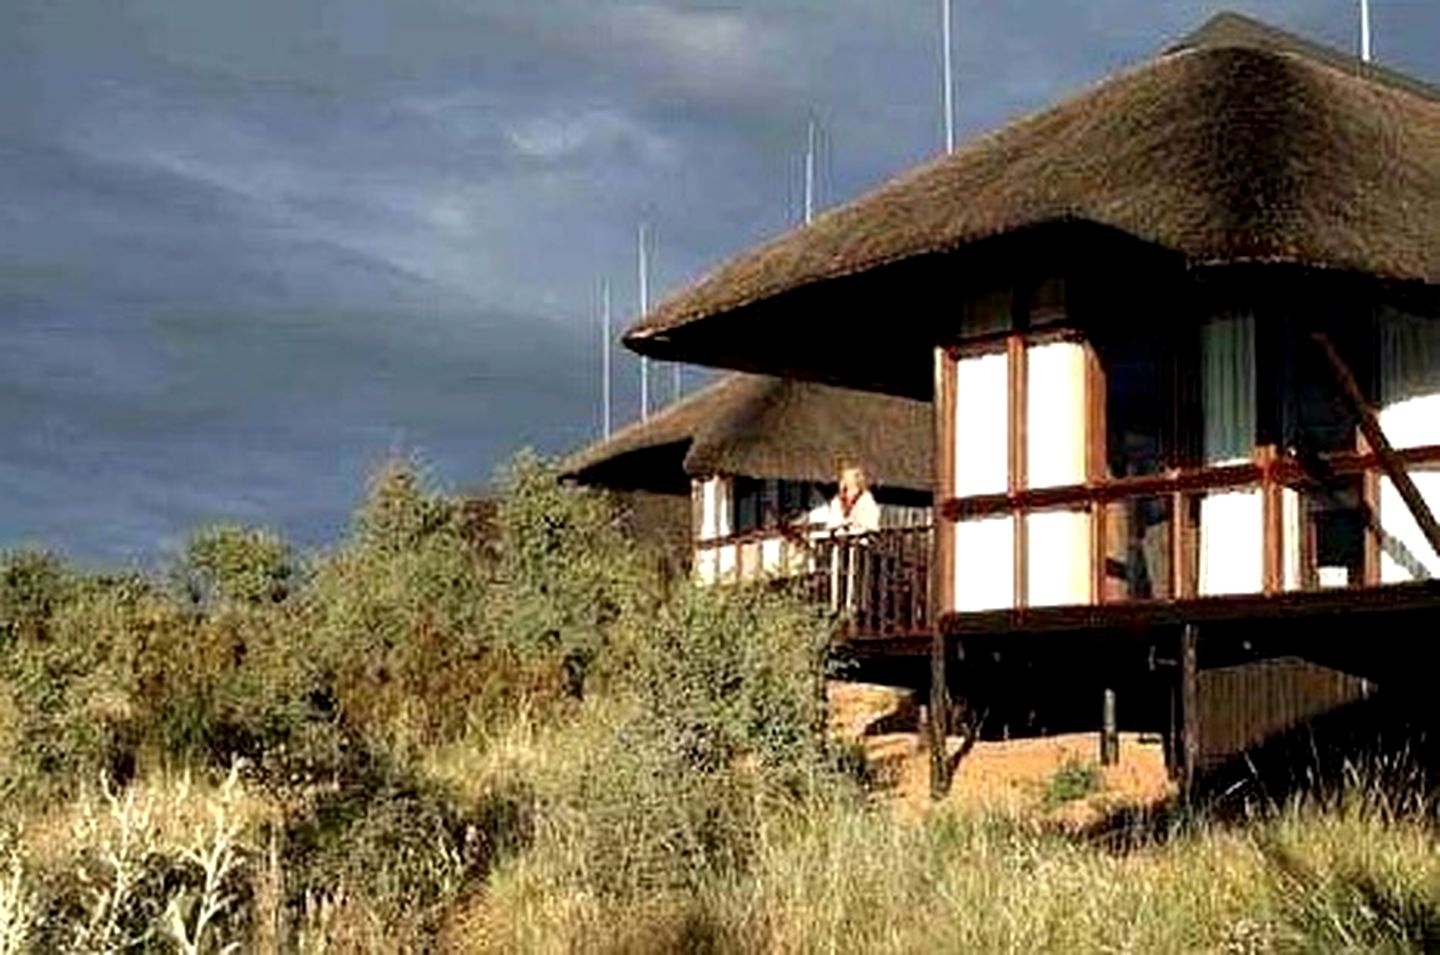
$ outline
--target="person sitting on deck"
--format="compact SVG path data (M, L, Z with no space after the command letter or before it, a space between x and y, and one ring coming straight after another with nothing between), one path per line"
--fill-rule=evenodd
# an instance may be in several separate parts
M864 471L859 466L847 465L840 472L838 492L829 505L826 523L826 530L838 535L863 534L878 531L880 526L880 510L869 489Z

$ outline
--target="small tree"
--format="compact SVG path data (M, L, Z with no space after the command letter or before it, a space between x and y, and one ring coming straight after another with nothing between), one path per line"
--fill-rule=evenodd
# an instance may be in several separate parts
M198 529L190 538L180 570L182 581L193 602L206 605L221 601L239 604L257 605L281 602L290 594L296 574L296 564L290 548L277 534L266 530L227 524Z

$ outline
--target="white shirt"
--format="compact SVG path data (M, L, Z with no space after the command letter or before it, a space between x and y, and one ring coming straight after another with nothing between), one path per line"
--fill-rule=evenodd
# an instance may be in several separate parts
M827 529L836 532L851 534L858 534L878 531L880 526L880 513L878 505L870 492L867 490L862 492L852 505L848 516L844 510L840 496L836 495L829 504L826 522Z

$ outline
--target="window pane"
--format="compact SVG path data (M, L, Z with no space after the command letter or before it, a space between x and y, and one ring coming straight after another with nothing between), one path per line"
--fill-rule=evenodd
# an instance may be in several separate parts
M1013 562L1014 546L1013 519L1008 516L957 522L954 537L955 559L955 610L974 611L1013 607L1014 586Z
M1080 511L1052 511L1026 515L1027 551L1027 601L1032 606L1074 605L1090 603L1091 586L1090 559L1090 519L1087 513Z
M957 387L955 433L955 495L960 496L1005 492L1008 485L1008 360L1004 352L962 359L957 362Z
M1029 347L1027 355L1027 433L1026 454L1028 486L1033 487L1061 486L1084 483L1086 477L1085 392L1085 348L1080 344L1069 341Z

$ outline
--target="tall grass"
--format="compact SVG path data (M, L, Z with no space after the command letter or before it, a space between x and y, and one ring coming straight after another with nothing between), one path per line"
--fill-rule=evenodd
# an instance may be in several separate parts
M15 554L0 560L0 951L708 951L1235 951L1432 948L1440 944L1440 869L1429 803L1359 779L1328 799L1272 808L1243 825L1197 821L1120 852L1018 820L947 814L901 819L868 794L824 729L826 618L782 595L665 581L600 496L563 487L540 460L522 455L507 472L489 517L429 487L415 467L397 463L378 472L347 536L325 553L296 554L274 533L239 526L200 529L179 564L160 578L82 574L45 555Z

